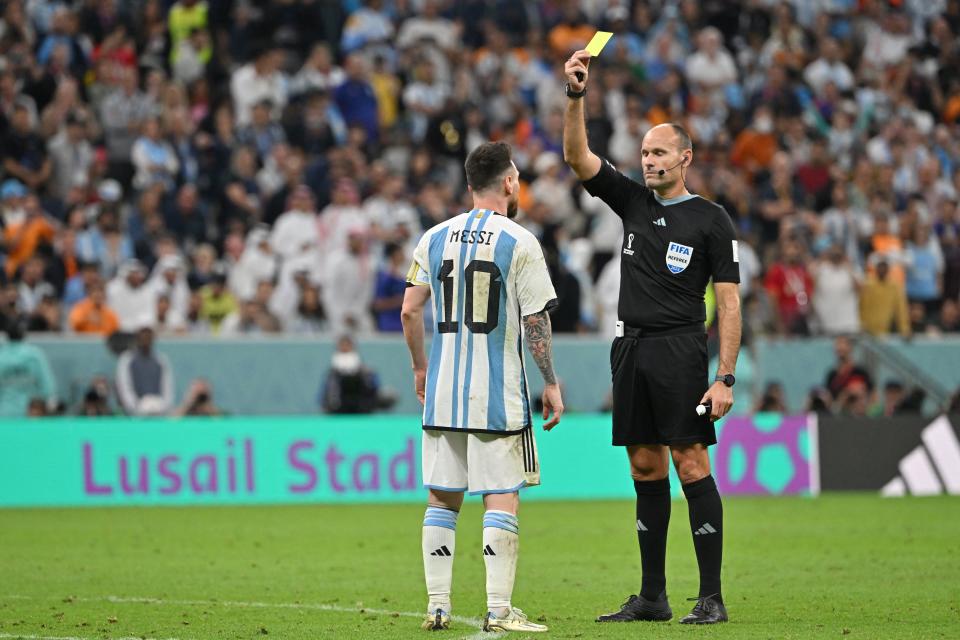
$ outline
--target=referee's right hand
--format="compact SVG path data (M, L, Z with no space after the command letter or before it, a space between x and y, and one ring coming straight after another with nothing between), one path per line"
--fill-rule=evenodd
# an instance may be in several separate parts
M566 61L564 69L571 89L576 92L580 92L586 87L588 76L588 68L592 54L585 50L578 50L572 54L570 58Z
M549 421L544 423L543 427L545 431L549 431L560 422L564 409L559 384L550 384L545 387L542 396L543 412L542 417L546 420L552 412L552 417Z

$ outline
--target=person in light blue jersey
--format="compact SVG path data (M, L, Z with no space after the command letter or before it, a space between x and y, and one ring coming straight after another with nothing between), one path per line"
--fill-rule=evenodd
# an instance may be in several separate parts
M55 399L55 381L45 354L37 347L23 342L25 335L24 326L21 321L0 314L0 323L8 337L6 343L0 343L0 416L26 416L31 402L35 400L43 400L50 407Z
M456 524L465 491L483 496L485 508L482 551L486 567L487 607L484 630L542 632L548 627L530 622L511 602L517 562L519 489L539 484L540 478L522 346L524 337L546 385L542 396L544 429L548 431L559 423L564 408L552 361L550 311L557 303L540 244L530 232L514 222L519 196L518 171L512 160L509 144L483 143L469 155L464 168L475 208L429 229L419 241L408 276L401 318L413 365L416 395L423 405L423 481L430 494L423 524L422 548L429 607L422 627L433 631L450 627L452 569ZM428 361L424 347L424 309L432 296L436 326Z

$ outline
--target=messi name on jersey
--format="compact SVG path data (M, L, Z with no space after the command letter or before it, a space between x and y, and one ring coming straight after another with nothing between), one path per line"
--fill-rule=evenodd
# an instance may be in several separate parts
M470 230L451 230L449 234L449 242L453 243L457 242L467 244L483 244L489 247L494 236L494 232L472 229Z
M666 264L671 273L676 274L685 270L689 265L692 258L693 248L685 245L670 241L666 256Z

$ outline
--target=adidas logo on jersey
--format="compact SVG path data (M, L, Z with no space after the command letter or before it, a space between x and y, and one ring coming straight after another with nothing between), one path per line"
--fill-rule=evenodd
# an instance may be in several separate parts
M922 443L900 460L899 467L900 474L887 483L881 490L882 496L925 495L938 495L945 491L949 494L960 494L960 443L947 417L940 416L926 427L921 434Z
M447 547L444 545L429 554L432 556L439 556L448 557L452 556L452 554Z
M667 226L664 217L662 217L658 219L653 221L653 224L657 226L665 227Z

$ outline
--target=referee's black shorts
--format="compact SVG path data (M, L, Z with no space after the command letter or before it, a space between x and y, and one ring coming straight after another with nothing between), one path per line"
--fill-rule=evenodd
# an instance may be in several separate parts
M698 416L695 409L708 387L708 359L705 335L702 324L677 329L646 333L639 329L625 327L623 337L614 338L610 356L613 384L613 446L625 446L645 444L679 445L697 443L711 445L716 443L716 431L708 415Z

